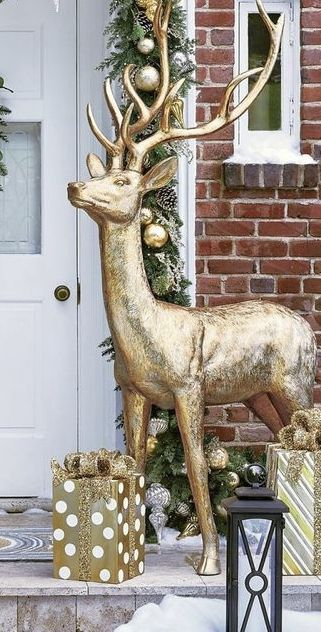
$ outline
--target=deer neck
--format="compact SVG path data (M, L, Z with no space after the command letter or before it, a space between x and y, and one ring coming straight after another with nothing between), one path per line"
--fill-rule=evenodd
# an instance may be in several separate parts
M108 321L114 344L119 350L128 349L129 340L136 339L139 331L144 338L146 317L156 306L156 302L151 292L144 268L141 241L140 215L130 224L122 226L113 224L109 222L103 223L100 227L100 241L104 300Z

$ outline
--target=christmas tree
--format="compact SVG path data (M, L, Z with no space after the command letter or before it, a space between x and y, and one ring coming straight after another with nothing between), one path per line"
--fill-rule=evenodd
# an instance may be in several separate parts
M180 255L181 236L180 229L182 225L179 214L174 180L170 185L156 192L152 191L144 197L142 215L142 235L144 262L147 277L155 297L167 302L187 306L191 303L188 291L189 282L183 274L184 265ZM106 29L108 56L99 67L103 70L107 69L110 77L119 81L126 64L132 64L133 80L141 98L148 106L154 101L159 79L160 61L159 49L153 37L153 19L157 5L156 0L111 0L111 21ZM168 509L170 526L183 530L187 520L188 524L187 532L198 532L194 519L194 529L188 529L193 523L194 506L184 461L184 454L176 419L173 411L163 411L153 407L149 428L147 474L147 484L159 483L169 490L171 499ZM234 451L227 452L212 435L205 437L205 447L209 468L209 486L216 521L220 532L225 531L225 517L221 502L242 480L245 464L253 461L253 455L248 452ZM192 61L194 50L194 42L186 38L186 15L178 0L174 0L168 31L168 37L171 83L185 79L179 95L171 107L172 124L184 126L184 98L192 84L195 67ZM190 151L185 143L169 143L152 150L145 165L146 170L166 157ZM112 339L108 338L102 343L103 355L112 360L114 356ZM150 135L160 125L158 116L141 134L139 140ZM127 95L123 93L123 111L127 105ZM121 417L116 422L121 426Z

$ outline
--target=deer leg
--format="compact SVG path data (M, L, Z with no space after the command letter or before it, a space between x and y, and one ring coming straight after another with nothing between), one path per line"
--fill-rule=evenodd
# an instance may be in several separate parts
M135 459L139 470L144 471L146 460L146 446L148 429L148 425L150 417L151 405L150 401L141 395L131 390L122 388L124 422L127 450L128 454Z
M278 432L282 429L283 425L282 421L279 415L268 396L266 393L261 393L251 397L244 401L244 404L255 414L259 417L274 434L276 436Z
M281 397L272 393L269 393L268 396L279 415L282 420L284 426L288 425L290 421L290 413L288 408L286 404Z
M220 573L219 542L212 511L208 486L208 467L205 459L203 447L204 432L203 428L204 404L203 395L200 388L194 387L189 390L175 394L175 410L184 450L188 476L194 500L203 541L203 553L197 571L201 575L215 575Z

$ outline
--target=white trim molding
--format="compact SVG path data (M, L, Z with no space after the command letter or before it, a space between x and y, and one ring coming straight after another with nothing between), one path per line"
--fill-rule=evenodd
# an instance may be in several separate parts
M185 263L185 273L191 284L189 291L191 298L192 304L195 304L196 286L195 259L195 199L196 195L195 191L196 181L196 141L189 141L189 147L193 158L189 161L186 156L182 155L179 162L178 181L178 188L179 210L180 216L183 222L182 233L183 246L181 255ZM195 127L195 117L196 89L193 85L185 101L185 123L187 127ZM186 11L187 21L187 35L191 40L195 39L195 4L186 0L182 0L183 7Z
M289 148L299 146L300 98L300 5L299 0L266 0L264 6L268 13L283 13L285 17L285 23L281 47L281 129L274 131L248 131L248 113L244 114L236 123L235 148L259 146L266 144L277 147L281 146ZM248 13L257 13L257 7L254 0L235 0L235 75L248 69ZM240 102L248 92L248 81L243 81L236 92L236 101Z

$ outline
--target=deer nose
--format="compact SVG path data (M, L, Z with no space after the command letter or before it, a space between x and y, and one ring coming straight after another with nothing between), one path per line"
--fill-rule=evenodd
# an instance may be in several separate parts
M87 185L84 182L80 181L78 182L72 182L68 184L68 189L72 190L81 189L85 187Z

